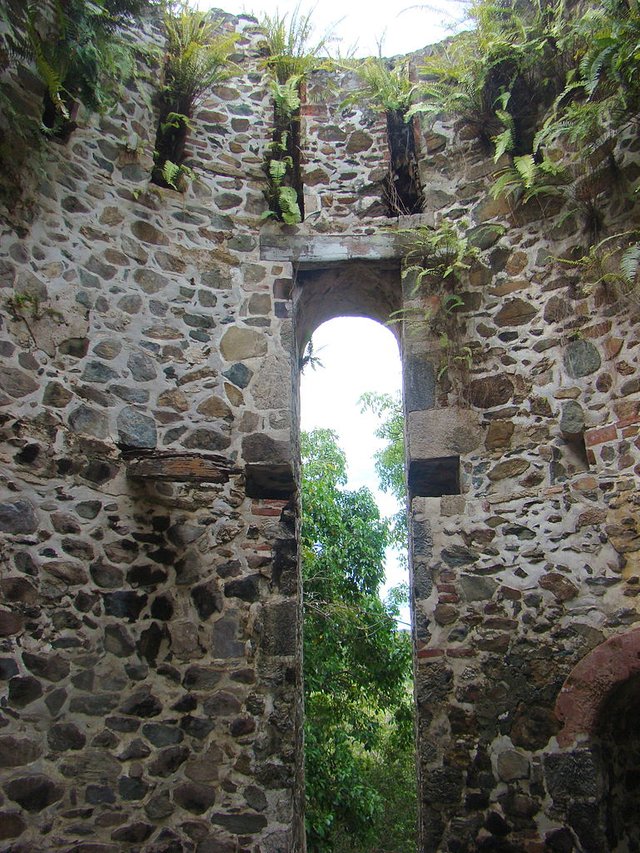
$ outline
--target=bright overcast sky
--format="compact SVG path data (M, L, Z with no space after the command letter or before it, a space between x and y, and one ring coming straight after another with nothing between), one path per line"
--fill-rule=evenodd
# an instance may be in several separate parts
M349 49L357 45L355 56L378 55L378 44L382 39L382 53L386 56L409 53L440 40L450 34L453 26L463 17L462 9L464 4L458 0L435 0L423 3L406 0L387 0L383 2L372 2L368 0L352 0L348 4L341 0L320 0L316 3L299 3L295 0L215 0L198 0L199 7L219 7L231 14L249 13L259 18L264 13L272 15L276 12L290 14L299 4L303 13L311 9L316 33L319 37L331 30L339 39L339 47L342 54L348 53Z
M348 463L348 486L355 489L365 485L373 491L382 514L391 516L398 508L394 497L379 491L374 466L374 453L385 444L374 435L379 420L373 414L360 412L359 398L366 391L394 394L400 392L402 380L400 359L397 341L391 330L372 320L348 317L335 319L324 324L313 334L314 353L323 365L315 370L306 367L301 379L301 414L302 428L306 430L325 427L335 430L339 437L339 444L346 454ZM386 560L387 588L407 579L394 556L391 552Z

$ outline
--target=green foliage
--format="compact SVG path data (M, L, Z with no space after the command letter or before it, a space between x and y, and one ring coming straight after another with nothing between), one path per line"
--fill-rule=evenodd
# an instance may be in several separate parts
M503 196L525 203L534 198L538 198L542 196L562 196L564 189L571 180L571 176L564 166L546 157L537 162L533 155L521 155L513 158L511 166L503 170L491 188L491 195L495 198Z
M400 506L400 510L392 517L391 539L394 545L406 553L408 546L406 498L404 426L404 417L400 395L372 392L367 392L358 399L362 411L374 414L381 421L375 432L376 437L384 441L385 445L374 454L375 468L381 488L394 496Z
M167 113L176 113L191 116L195 107L207 90L221 83L231 75L234 69L230 59L238 37L236 33L223 32L222 24L207 12L192 8L186 1L171 6L164 15L164 23L167 36L165 72L165 81L162 95L164 107Z
M598 285L603 285L614 299L640 304L640 231L633 229L611 235L601 240L590 248L586 254L576 260L563 259L563 263L579 268L592 288Z
M414 86L409 77L407 63L401 63L394 65L388 60L378 57L347 63L349 67L355 72L361 83L361 87L345 100L344 105L353 103L362 102L376 110L387 112L397 112L406 114L410 107Z
M302 218L299 206L297 192L293 187L287 186L279 186L277 198L280 215L283 222L288 225L293 225L301 222Z
M459 225L448 220L444 220L435 227L423 225L410 229L401 229L397 232L402 236L402 278L413 277L414 283L411 294L415 295L421 287L431 281L455 280L461 272L468 270L472 259L478 255L478 249L471 244Z
M558 81L563 79L563 69L571 50L570 40L566 37L564 2L543 0L524 4L515 0L496 3L491 0L475 0L470 7L470 16L475 28L454 38L441 53L427 59L423 71L428 80L421 92L423 103L413 108L412 112L422 112L433 118L442 112L457 114L464 123L475 128L479 136L488 142L497 137L503 150L513 150L520 154L526 151L540 106L548 105L558 92Z
M271 87L274 103L274 126L272 130L273 140L269 147L265 167L268 185L265 194L269 207L263 218L271 217L290 225L302 222L302 200L300 170L299 133L300 88L310 73L327 65L327 61L319 56L325 51L331 38L327 35L312 43L313 26L311 20L312 12L302 14L297 6L290 16L277 14L263 16L260 23L265 36L261 46L264 55L263 66L271 76ZM284 173L281 166L274 166L275 160L285 164Z
M156 137L152 182L184 192L193 172L183 164L185 143L194 109L208 90L228 78L235 70L230 58L238 37L236 33L225 32L221 23L208 13L191 7L188 2L171 3L164 13L164 23L167 37L164 86L162 92L161 114Z
M303 508L302 540L304 595L305 744L308 849L314 853L337 851L337 842L348 844L343 850L398 849L386 847L385 827L389 824L388 804L378 780L384 775L385 763L392 751L409 764L414 749L410 684L411 651L409 636L396 628L396 608L381 601L378 592L384 576L384 555L389 536L387 525L381 521L371 494L365 489L346 491L346 461L331 430L318 430L302 436L303 476L302 486ZM395 802L402 810L404 831L411 837L415 820L415 782L410 775ZM411 842L405 837L405 850Z
M427 79L420 89L421 99L407 114L421 113L433 120L442 113L456 114L463 123L475 127L480 137L493 144L496 162L508 154L513 155L512 165L498 173L493 195L506 195L519 204L553 195L569 205L569 214L580 213L591 241L597 240L602 224L601 199L604 172L609 168L609 186L616 171L612 153L609 165L602 165L601 149L613 142L621 129L638 118L640 111L640 80L637 69L640 52L640 7L636 0L605 0L588 8L561 0L537 0L531 4L515 0L474 0L469 11L475 28L452 39L442 52L428 58L423 71Z
M32 60L46 90L47 96L44 119L45 123L54 133L70 119L71 105L76 101L82 102L90 111L102 111L113 103L119 92L121 83L131 76L134 66L133 48L118 32L131 16L139 13L150 4L143 2L117 2L113 0L47 0L43 3L28 2L9 19L10 28L4 37L11 57L19 61Z
M162 178L166 185L180 192L184 192L189 181L193 179L194 175L193 171L188 167L183 164L178 165L167 159L162 166Z
M301 81L300 76L294 75L281 84L276 78L271 81L271 89L277 121L287 124L294 119L300 108L301 104L300 91L299 89Z
M264 40L261 45L264 56L263 65L270 73L276 82L284 85L292 77L302 80L312 72L327 65L327 58L321 58L321 54L326 54L331 37L328 33L313 44L311 40L313 34L312 11L302 14L298 5L290 16L276 12L273 16L265 14L259 22L264 34Z

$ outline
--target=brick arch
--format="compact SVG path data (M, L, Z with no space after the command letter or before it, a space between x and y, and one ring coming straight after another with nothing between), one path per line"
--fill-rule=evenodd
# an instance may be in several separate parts
M575 666L562 687L555 706L556 715L564 725L557 737L560 746L565 747L583 739L591 738L595 732L601 708L614 688L640 672L640 628L610 638L595 648Z

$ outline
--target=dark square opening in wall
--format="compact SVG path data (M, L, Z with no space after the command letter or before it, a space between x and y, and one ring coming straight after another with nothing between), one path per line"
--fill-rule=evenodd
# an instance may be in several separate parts
M460 494L460 461L459 456L446 457L410 460L408 474L408 485L410 498L417 497L439 497L445 495L451 495Z

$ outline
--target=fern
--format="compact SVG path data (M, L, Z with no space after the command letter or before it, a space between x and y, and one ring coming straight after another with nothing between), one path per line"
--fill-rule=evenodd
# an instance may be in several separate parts
M314 44L311 40L313 35L312 12L301 14L297 6L290 17L285 14L263 15L260 25L264 33L264 40L261 45L265 55L263 62L264 67L269 70L276 81L284 85L293 76L303 81L312 71L328 66L327 59L321 58L321 54L326 53L332 38L330 32L319 38Z
M620 272L630 288L636 288L638 281L638 277L640 270L640 243L636 243L625 250L620 260Z
M407 62L392 65L391 61L380 58L369 58L362 61L351 62L346 64L349 69L354 71L361 83L360 87L342 103L344 107L354 103L365 103L375 110L387 112L399 112L405 115L408 120L411 116L407 115L411 102L414 86L409 77Z
M294 75L281 84L277 79L271 80L271 91L273 98L277 117L285 122L290 122L300 108L301 102L299 88L301 80L300 76Z
M162 166L162 178L169 186L177 190L178 188L177 184L180 174L180 166L167 159Z
M163 98L166 112L173 112L190 116L194 108L207 90L228 78L236 68L229 59L239 36L235 33L224 32L222 24L206 12L191 8L187 3L182 3L176 11L170 9L165 13L164 22L167 35L167 57L165 67L165 83Z
M289 225L293 225L301 222L302 218L300 209L298 203L296 190L292 187L286 186L281 186L278 190L278 201L283 222Z

